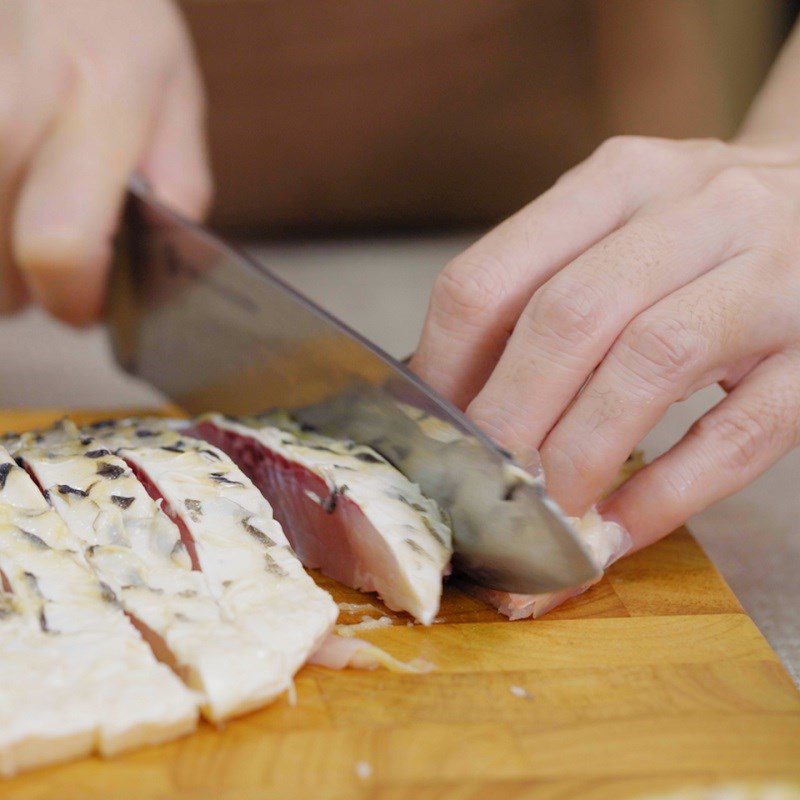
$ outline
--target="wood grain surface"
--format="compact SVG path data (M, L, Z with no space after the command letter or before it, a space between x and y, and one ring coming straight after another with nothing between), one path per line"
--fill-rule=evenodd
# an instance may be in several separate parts
M409 624L404 616L388 612L376 601L315 575L339 602L372 604L375 617L386 613L395 624L363 635L400 659L423 658L436 666L424 675L305 668L298 674L296 707L286 700L217 729L204 723L193 736L111 760L88 759L31 773L0 784L0 798L115 798L158 799L353 798L357 800L477 800L482 797L604 800L647 797L684 788L742 781L755 786L779 781L800 782L800 696L777 658L691 535L684 530L614 566L597 586L538 621L508 622L474 599L448 587L438 621L428 628ZM0 430L19 430L51 422L60 411L0 411ZM362 613L343 615L344 623L358 622ZM72 414L80 422L98 415Z

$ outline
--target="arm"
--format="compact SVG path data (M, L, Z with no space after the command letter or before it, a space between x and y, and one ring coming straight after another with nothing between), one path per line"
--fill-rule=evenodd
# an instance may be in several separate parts
M796 25L783 48L764 85L752 105L742 125L737 138L741 141L764 145L784 141L800 144L800 25Z

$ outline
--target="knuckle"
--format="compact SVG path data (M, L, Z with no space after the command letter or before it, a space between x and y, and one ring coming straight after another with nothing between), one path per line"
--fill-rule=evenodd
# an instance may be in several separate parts
M520 407L509 403L504 399L494 397L479 396L467 407L467 416L494 441L518 456L531 446L531 442L535 441L535 432L533 422L521 413Z
M581 178L588 168L592 163L593 156L590 157L578 163L560 174L554 182L554 186L563 189L569 189L573 182Z
M561 474L567 474L573 477L577 482L584 483L591 482L598 468L597 450L593 451L586 447L578 439L564 440L560 437L557 441L551 436L542 448L542 455L547 471L557 470Z
M754 170L748 167L740 165L732 165L719 170L710 180L707 187L707 191L715 203L725 205L737 205L744 204L749 208L754 209L773 208L777 197L775 189Z
M736 244L742 249L749 249L756 253L766 265L778 267L797 250L797 238L798 202L768 176L758 170L742 165L733 165L719 170L708 182L699 195L700 205L716 214L720 214L735 226L732 246Z
M596 160L606 164L617 164L628 167L653 164L654 160L660 161L671 156L672 152L672 147L667 141L652 137L629 135L613 136L604 141L596 150L592 157Z
M766 417L743 406L713 412L703 417L692 426L690 433L693 437L708 442L707 446L715 448L721 455L728 468L736 470L744 470L751 466L773 436L772 426Z
M770 203L768 208L764 207L764 212L752 232L749 248L758 265L763 265L771 275L796 275L797 252L800 241L798 237L798 214L793 202L787 198L781 197Z
M708 345L702 336L679 320L672 318L650 318L643 316L631 323L621 337L616 355L623 364L649 387L662 388L692 374L699 365L707 351Z
M765 279L787 279L791 280L796 274L796 236L793 230L768 230L762 229L759 233L759 238L750 248L751 263L753 268L761 271Z
M589 337L595 336L602 325L607 312L605 301L601 290L590 284L571 281L551 281L536 293L531 304L530 313L522 317L538 332L543 332L567 344L577 344Z
M436 279L432 292L432 307L437 314L449 319L464 321L479 320L498 305L504 294L502 272L502 267L495 259L484 256L480 258L462 256L451 262L441 271Z
M694 153L701 156L711 163L724 163L729 157L730 149L730 145L721 139L720 138L702 138L686 140L685 145Z

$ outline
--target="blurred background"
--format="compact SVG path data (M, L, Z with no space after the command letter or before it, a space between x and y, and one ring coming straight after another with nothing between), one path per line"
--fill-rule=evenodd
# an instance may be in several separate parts
M210 223L247 246L285 277L399 357L414 349L431 285L441 267L487 228L532 199L607 137L619 133L684 137L732 135L796 16L798 4L782 0L553 0L519 1L409 0L399 3L359 0L182 0L181 5L195 41L208 92L210 145L218 191ZM800 583L795 579L800 557L799 453L794 454L748 489L696 518L691 524L752 615L795 674L800 676ZM122 375L113 367L103 329L74 332L32 310L0 322L0 405L68 407L142 406L160 401L154 391ZM649 456L664 450L720 394L713 388L674 408L646 443Z
M672 137L731 135L771 62L793 16L792 4L782 0L513 0L494 2L412 0L400 3L304 0L187 0L181 4L197 45L209 97L211 146L219 193L212 221L220 228L249 235L384 232L486 226L521 207L609 136L622 132Z

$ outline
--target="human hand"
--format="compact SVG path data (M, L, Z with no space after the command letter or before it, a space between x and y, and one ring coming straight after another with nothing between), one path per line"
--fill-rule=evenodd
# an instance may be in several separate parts
M716 381L729 394L695 424L680 442L601 503L601 513L625 526L639 548L669 532L699 510L744 486L800 442L800 147L697 140L680 142L625 136L607 141L589 159L563 176L554 187L495 229L448 265L436 281L421 341L411 365L424 380L460 407L495 440L530 466L536 466L538 449L550 491L570 515L580 514L602 495L632 450L673 403Z
M191 217L202 216L212 190L203 137L203 92L188 36L175 7L167 0L5 0L0 6L0 312L22 308L30 295L62 319L79 325L97 319L102 307L112 237L128 178L137 169L161 199Z

